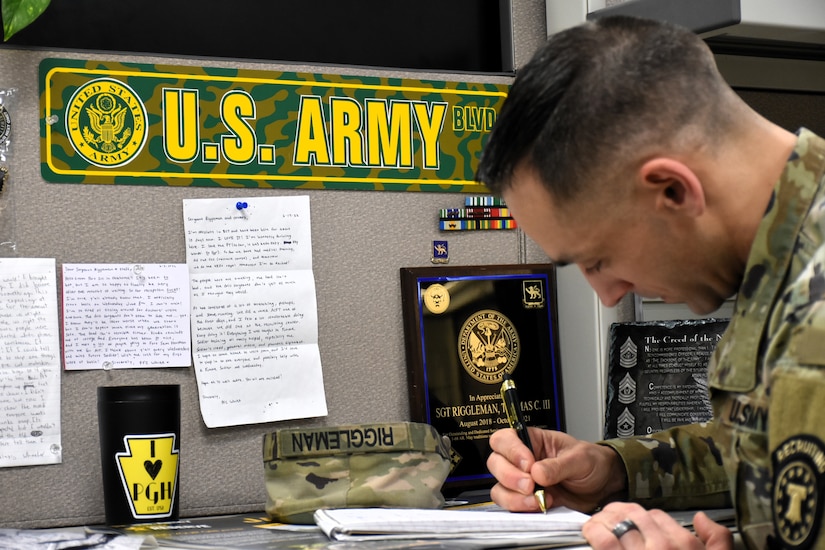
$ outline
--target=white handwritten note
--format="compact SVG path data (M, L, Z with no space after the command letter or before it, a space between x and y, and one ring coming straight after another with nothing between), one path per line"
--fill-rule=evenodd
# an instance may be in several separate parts
M60 346L58 326L55 259L42 259L2 258L0 262L0 467L60 463L62 459L60 416Z
M243 199L200 199L183 201L188 263L190 273L192 346L202 415L207 426L214 427L268 422L327 415L318 341L316 296L312 266L309 197L263 197Z
M64 361L66 370L122 368L175 367L191 365L191 344L189 326L190 303L188 272L186 264L63 264L63 327Z

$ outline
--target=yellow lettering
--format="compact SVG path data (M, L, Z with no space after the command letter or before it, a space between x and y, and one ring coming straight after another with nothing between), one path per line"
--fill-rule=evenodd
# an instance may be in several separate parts
M391 101L388 108L386 101L378 99L366 99L367 145L367 164L371 166L382 166L406 168L413 168L412 150L412 121L409 101Z
M425 102L413 102L413 109L418 126L422 144L423 168L428 169L438 169L440 160L439 153L439 139L448 107L447 103L436 102L429 104Z
M452 116L453 123L453 131L465 131L464 113L464 109L459 106L453 106L453 118Z
M173 162L189 162L195 159L198 153L199 141L198 106L198 90L164 88L162 92L163 111L163 139L165 155Z
M446 117L448 104L439 102L431 103L420 101L392 101L388 103L381 99L367 99L363 105L353 98L335 97L330 99L329 137L321 96L301 96L295 140L293 164L297 165L380 166L407 168L414 168L413 126L412 119L414 114L420 137L423 169L438 169L440 162L440 136Z
M229 162L235 164L246 164L254 160L256 149L256 140L254 130L247 120L255 118L255 104L253 98L243 91L235 90L224 95L221 102L221 120L231 133L221 136L221 142L224 155Z
M332 149L333 165L363 165L363 154L362 137L360 133L362 120L362 116L360 104L352 98L340 97L331 97L330 102Z
M483 132L489 132L492 128L496 119L496 113L494 109L489 107L463 106L454 106L452 109L452 118L453 122L452 126L454 131Z
M317 96L301 96L298 114L298 121L295 141L293 161L295 165L309 165L314 158L314 165L330 165L329 147L328 146L321 97Z

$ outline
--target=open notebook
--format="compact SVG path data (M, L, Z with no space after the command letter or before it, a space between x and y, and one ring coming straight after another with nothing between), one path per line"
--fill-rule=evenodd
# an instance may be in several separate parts
M315 512L315 522L330 539L353 541L375 540L396 538L417 539L469 539L479 541L497 539L499 543L503 539L533 543L537 540L569 544L583 541L580 528L590 516L564 508L554 508L546 514L532 513L511 513L498 508L481 507L483 508L433 510L393 508L366 508L322 509Z

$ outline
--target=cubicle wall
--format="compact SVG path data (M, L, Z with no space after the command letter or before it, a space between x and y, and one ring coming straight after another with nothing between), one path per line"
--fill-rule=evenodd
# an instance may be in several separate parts
M0 527L33 527L101 522L103 517L96 411L96 387L105 384L180 383L182 394L180 499L182 516L262 510L265 499L260 437L267 431L292 426L404 420L409 418L399 279L399 267L431 265L432 240L448 239L451 265L488 264L547 261L532 245L525 245L516 231L438 232L438 209L462 204L463 194L384 191L276 190L45 183L41 176L38 100L38 64L46 57L91 59L316 73L367 75L510 84L509 76L385 71L359 67L305 66L221 60L126 56L106 53L2 49L0 53L0 86L17 88L13 106L13 177L7 191L11 193L19 256L57 258L59 284L62 263L185 263L182 199L254 196L310 196L313 262L318 307L319 343L328 408L327 417L276 423L209 429L201 419L193 368L137 369L62 372L62 463L58 465L0 468ZM516 59L523 62L545 36L543 1L516 1L514 5Z
M448 239L451 265L541 263L547 257L518 231L438 232L437 209L461 204L462 194L384 191L280 190L46 183L41 176L38 97L38 65L43 58L51 57L333 74L367 75L510 84L509 76L386 71L357 67L286 65L274 63L120 55L107 53L0 49L0 87L15 87L13 164L10 188L19 256L56 258L59 274L62 263L184 263L185 257L182 199L309 195L310 200L314 273L318 306L319 344L328 409L327 417L276 423L209 429L201 420L193 368L62 372L62 464L0 469L0 527L36 527L101 522L103 517L96 411L96 388L101 385L159 383L181 384L182 396L180 495L182 516L261 511L265 500L260 440L265 432L285 427L409 419L399 268L431 265L432 240ZM568 431L581 438L596 439L601 431L604 379L599 366L603 332L611 319L633 320L632 304L607 318L576 269L560 270L559 291L561 354ZM800 121L824 133L825 97L787 93L775 96L762 90L743 93L764 111L774 113L792 128ZM516 67L522 65L546 36L543 0L514 0L513 30Z

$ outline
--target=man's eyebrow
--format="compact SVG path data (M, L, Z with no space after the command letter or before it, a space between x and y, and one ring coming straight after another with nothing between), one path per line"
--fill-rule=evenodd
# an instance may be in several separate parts
M553 263L557 268L565 267L573 263L571 260L564 258L560 258L555 260L551 259L551 263Z

